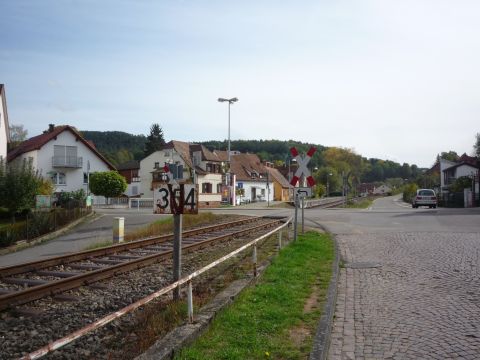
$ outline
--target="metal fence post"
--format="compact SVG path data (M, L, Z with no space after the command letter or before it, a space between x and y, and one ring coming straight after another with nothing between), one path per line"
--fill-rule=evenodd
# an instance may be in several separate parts
M256 242L253 246L253 263L254 277L257 277L257 246Z
M192 285L192 281L188 281L187 286L187 295L188 313L189 323L193 323L193 298Z
M293 240L296 241L297 239L297 227L298 209L298 195L296 195L295 198L295 208L294 225L294 229Z
M174 217L174 230L173 253L173 280L176 281L180 280L181 276L181 261L182 253L181 249L182 245L182 214L174 214L173 219ZM174 291L173 295L175 300L180 300L180 287L177 287Z

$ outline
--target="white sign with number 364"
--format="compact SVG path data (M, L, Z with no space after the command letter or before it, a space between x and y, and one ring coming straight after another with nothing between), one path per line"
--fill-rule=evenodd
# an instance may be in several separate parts
M158 187L154 188L154 213L163 214L198 214L198 192L196 186L192 184L181 184L179 185L163 184Z

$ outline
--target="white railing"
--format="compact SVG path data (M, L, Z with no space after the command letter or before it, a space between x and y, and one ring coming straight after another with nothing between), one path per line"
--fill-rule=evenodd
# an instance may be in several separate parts
M82 157L72 156L56 156L52 157L52 165L53 167L76 168L81 168L83 165L83 159Z
M92 203L93 206L98 207L119 208L128 208L129 202L129 198L125 197L113 198L106 198L102 196L93 196Z
M129 200L128 207L131 209L135 209L139 210L141 208L148 208L153 209L153 198L130 198Z

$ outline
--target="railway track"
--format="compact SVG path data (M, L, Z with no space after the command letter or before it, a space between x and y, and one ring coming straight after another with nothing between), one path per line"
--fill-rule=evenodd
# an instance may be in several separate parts
M164 235L82 252L8 267L0 268L0 310L30 302L48 296L56 296L65 291L91 284L101 280L134 270L171 257L173 249L173 234ZM279 224L282 220L256 217L191 230L182 232L182 250L186 252L209 246L214 243L231 237L244 235L253 232L271 228Z

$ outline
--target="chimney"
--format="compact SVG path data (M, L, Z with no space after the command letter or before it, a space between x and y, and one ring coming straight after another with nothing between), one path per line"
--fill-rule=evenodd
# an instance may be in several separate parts
M48 132L50 132L50 133L54 131L55 127L55 125L53 124L49 124Z

